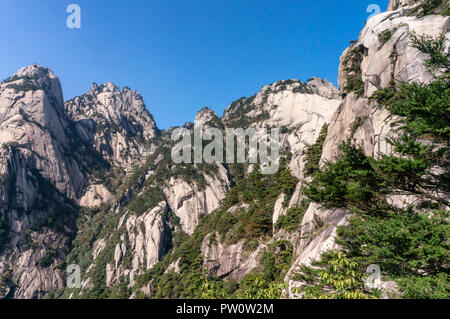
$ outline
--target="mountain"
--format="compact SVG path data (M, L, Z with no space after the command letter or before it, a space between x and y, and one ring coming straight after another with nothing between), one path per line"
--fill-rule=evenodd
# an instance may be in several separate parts
M159 130L141 95L127 87L121 89L112 83L94 84L87 93L64 102L59 79L49 70L37 64L24 68L0 84L0 295L6 298L237 298L322 297L448 297L448 213L449 209L448 92L448 48L450 39L448 5L434 1L390 1L388 11L371 18L340 59L338 89L325 79L315 77L305 82L295 79L279 81L263 87L254 96L241 98L229 105L221 117L208 107L200 109L193 123L188 122L181 128L192 137L199 128L218 128L225 138L229 128L280 129L278 169L274 174L263 174L258 165L247 163L175 163L171 156L175 143L171 136L178 128ZM380 293L364 284L367 267L374 264L381 268ZM66 267L75 264L81 268L81 284L79 288L66 287ZM342 287L324 282L323 273L339 282L343 274L354 277L343 279ZM333 264L341 265L337 274L333 272Z

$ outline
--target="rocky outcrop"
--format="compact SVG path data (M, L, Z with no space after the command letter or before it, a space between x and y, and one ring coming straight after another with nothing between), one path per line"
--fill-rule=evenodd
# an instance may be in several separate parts
M84 154L87 149L80 143L76 148L78 137L72 129L71 123L65 113L61 88L58 78L49 70L38 65L33 65L22 69L17 73L0 84L0 181L0 219L2 226L3 240L0 249L0 274L9 273L8 282L2 281L5 297L26 298L40 298L62 286L64 275L60 268L70 249L70 243L75 233L76 208L72 200L78 200L87 184L88 176L84 164L80 163L78 155ZM91 159L86 156L85 163Z
M422 18L415 16L404 15L401 11L391 11L377 15L369 20L360 35L358 41L344 52L340 59L340 66L338 82L341 92L346 95L338 110L333 116L325 143L322 161L332 161L339 153L339 145L350 138L364 149L367 155L372 156L391 152L385 139L395 130L395 118L376 101L369 100L375 91L388 87L391 81L417 82L428 83L433 79L424 62L428 58L411 44L411 34L424 35L435 37L445 34L450 41L450 18L438 15L428 15ZM356 62L361 71L362 91L361 96L354 92L346 94L345 89L351 74L348 66ZM389 6L393 8L397 2L393 1ZM380 37L384 33L385 37Z
M419 18L408 9L417 7L422 1L400 1L392 0L389 5L389 12L377 15L369 20L360 35L359 40L346 50L341 57L338 81L343 100L332 117L323 149L321 162L334 161L340 153L339 145L348 140L362 148L368 156L377 157L381 154L388 154L392 151L390 145L386 142L386 138L395 134L397 119L377 102L369 99L374 92L388 87L392 81L415 82L427 83L433 80L424 62L427 56L416 49L411 43L411 33L436 37L443 34L450 40L449 26L450 18L439 15L429 15ZM287 292L291 297L298 297L292 290L302 283L292 281L292 277L299 265L310 265L311 261L319 259L321 254L330 249L340 249L334 241L337 227L345 224L349 212L338 209L325 209L312 202L303 218L301 229L301 239L295 249L296 260L285 278L289 285ZM416 198L410 195L396 196L398 195L387 196L392 205L403 208L414 203ZM346 88L349 82L355 80L355 76L360 78L362 90L349 92ZM391 282L383 283L384 295L391 294L398 295L397 287Z
M216 276L228 280L233 280L240 281L247 274L259 266L260 259L266 245L264 244L259 245L257 249L251 252L244 248L244 242L240 242L232 245L226 245L220 242L218 235L209 234L204 239L201 248L202 255L204 256L204 266L210 276Z
M145 155L151 153L158 138L158 130L152 116L148 111L141 95L125 86L122 90L112 83L98 85L94 83L88 93L65 102L65 108L69 116L74 122L79 135L87 142L94 146L99 153L113 165L129 169Z
M288 289L288 295L295 296L292 292L294 288L302 284L291 279L300 265L305 265L309 266L313 260L318 260L323 252L333 249L339 248L335 241L337 227L345 225L346 219L350 214L346 210L340 209L323 209L318 203L311 203L308 208L303 218L299 228L300 232L295 248L294 255L296 259L286 276L285 281L289 284Z
M225 169L222 164L217 164L218 169L217 174L211 175L204 175L205 181L205 186L202 190L197 184L188 184L184 179L179 179L171 178L167 186L163 189L167 202L171 209L180 219L181 229L188 234L192 234L198 224L200 217L210 213L218 207L221 200L225 197L226 193L230 187L230 182Z
M106 282L108 286L118 283L122 275L129 279L130 286L134 285L136 276L151 268L155 264L164 256L169 246L170 230L167 221L166 215L168 207L165 202L161 202L156 207L145 213L139 216L131 214L127 214L119 223L118 228L124 227L125 231L116 245L114 252L114 263L106 265ZM126 266L126 258L128 258L130 264Z
M247 99L243 98L230 105L224 112L223 119L225 126L234 127L242 125L242 127L269 128L276 127L280 129L280 145L282 149L294 153L290 165L291 171L298 178L303 179L304 153L307 147L315 142L324 124L330 123L332 117L342 100L338 91L332 84L325 79L315 78L311 79L306 83L296 80L279 81L264 87L254 96Z
M0 90L0 144L14 146L22 155L30 163L61 192L74 199L79 197L86 183L86 178L83 174L79 165L72 155L75 137L71 134L71 124L65 113L61 87L58 78L49 70L38 65L33 65L22 69L10 78L1 83Z
M88 207L92 208L98 206L103 203L106 202L111 199L112 196L110 192L101 184L96 184L98 185L93 184L88 187L85 193L81 199L80 198L79 205L81 206Z

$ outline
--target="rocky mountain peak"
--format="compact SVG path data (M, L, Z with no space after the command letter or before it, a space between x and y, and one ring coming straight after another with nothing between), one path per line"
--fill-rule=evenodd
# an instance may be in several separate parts
M87 93L65 102L65 107L69 117L73 120L80 135L87 141L94 144L95 148L105 157L117 165L128 168L140 158L142 152L151 150L154 145L154 141L158 138L159 132L153 117L147 109L142 97L138 92L125 87L121 90L117 85L109 82L99 85L94 83Z
M419 2L423 2L420 0L390 0L388 6L388 11L392 11L399 10L399 9L407 7L418 4Z
M26 77L30 77L37 80L37 79L48 78L46 77L56 78L52 71L49 70L49 69L37 64L32 64L34 65L27 66L20 69L17 73L12 76L15 77L21 78Z
M52 104L62 106L63 102L63 96L60 82L57 76L49 69L37 64L34 64L29 66L21 68L17 73L6 79L1 83L1 87L3 90L8 89L12 89L16 92L37 91L41 90L56 101Z
M338 99L340 98L340 94L338 89L330 82L326 79L323 79L318 77L314 77L310 79L309 79L307 83L308 85L314 93L323 97L331 99Z
M107 82L103 84L100 84L100 85L94 82L92 85L92 86L88 92L88 94L95 95L99 94L103 92L119 92L120 90L118 86L111 82Z
M197 127L202 126L203 128L212 127L220 127L221 125L221 121L217 115L212 109L208 107L203 107L197 114L195 120L195 127Z
M422 16L427 15L434 12L434 13L438 14L449 5L447 1L441 1L435 0L437 1L423 0L390 0L388 6L387 11L405 10L410 12L410 15L417 15Z

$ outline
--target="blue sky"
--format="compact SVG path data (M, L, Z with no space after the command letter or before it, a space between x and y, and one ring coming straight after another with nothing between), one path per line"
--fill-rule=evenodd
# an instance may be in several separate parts
M350 41L356 39L370 13L365 12L369 4L377 4L385 12L388 0L164 0L0 0L0 78L4 79L17 71L20 67L36 63L49 67L61 79L65 100L87 92L93 82L102 83L110 81L122 87L126 85L140 92L160 128L166 128L193 120L198 110L208 105L221 116L224 109L233 101L243 96L251 96L264 85L280 80L294 78L305 80L313 76L325 77L336 85L339 57ZM82 29L66 28L66 6L76 2L81 8Z

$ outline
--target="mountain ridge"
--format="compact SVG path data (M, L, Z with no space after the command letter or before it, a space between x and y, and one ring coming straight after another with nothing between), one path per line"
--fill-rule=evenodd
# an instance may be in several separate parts
M342 237L365 207L356 199L350 205L345 202L353 193L331 204L320 198L320 185L327 185L347 162L364 159L359 170L354 167L343 167L359 178L349 182L351 192L367 187L357 183L375 175L384 176L380 165L376 175L369 169L381 160L399 161L397 157L391 158L396 146L388 141L400 127L400 117L389 104L403 86L409 88L433 86L446 72L429 70L429 55L415 45L414 36L429 36L431 41L441 34L446 48L450 40L450 17L441 14L442 5L430 9L427 1L401 1L391 0L388 11L370 19L355 42L343 52L340 61L338 89L325 79L315 77L305 82L295 79L278 81L265 86L253 96L239 99L230 104L220 117L210 108L201 108L193 121L182 126L191 134L198 127L267 129L279 128L280 168L274 175L263 175L255 164L243 163L174 163L171 158L173 128L159 130L140 93L126 87L120 88L111 82L95 84L83 95L64 101L59 80L49 69L35 64L24 68L0 84L0 296L8 298L170 298L230 297L273 298L283 296L297 298L309 293L301 290L309 285L308 278L297 279L298 270L315 264L328 251L342 250ZM396 184L382 194L394 211L410 206L418 209L428 201L409 189L398 192L402 180L400 173ZM446 211L445 166L447 156L442 154L431 170L444 187L433 188L435 202L427 203L431 206L439 204ZM382 296L400 296L411 291L400 291L405 282L386 276L382 282ZM66 267L72 264L81 267L81 287L66 287ZM355 296L370 296L371 290L358 286ZM442 270L438 260L430 271ZM369 197L379 191L370 189L365 196ZM368 224L375 216L363 215ZM326 195L338 196L340 188ZM379 220L380 226L390 221ZM340 182L349 176L339 176ZM364 285L359 277L356 284ZM321 180L321 174L330 174Z

